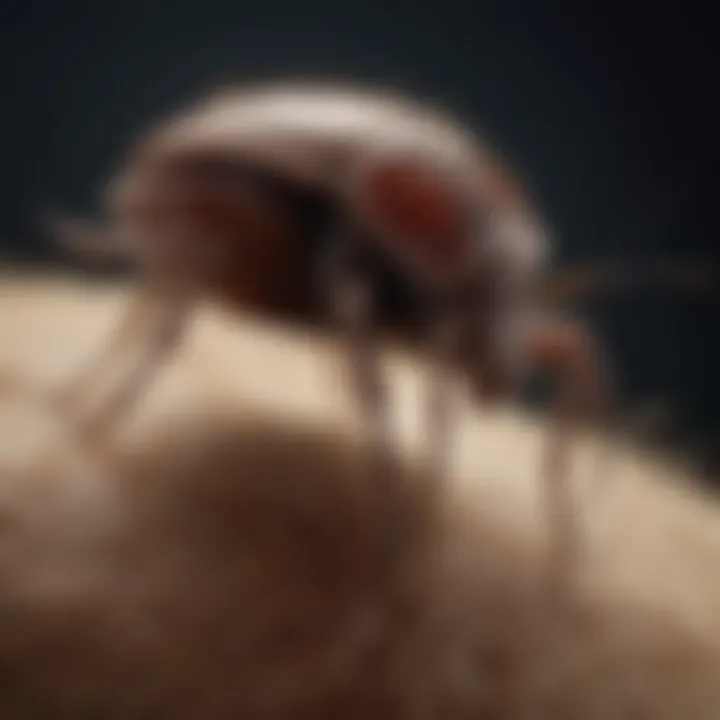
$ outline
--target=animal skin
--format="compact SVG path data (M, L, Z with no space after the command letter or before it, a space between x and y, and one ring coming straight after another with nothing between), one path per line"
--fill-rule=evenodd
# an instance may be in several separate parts
M712 720L720 715L720 513L715 499L693 487L678 467L616 443L611 477L599 488L589 480L583 452L571 487L588 543L570 611L558 614L546 595L545 567L548 545L537 466L544 424L501 405L480 416L462 403L445 483L425 472L423 364L396 353L385 358L393 389L392 408L404 472L400 496L387 512L408 538L398 558L391 593L376 595L371 559L378 527L378 500L365 476L362 428L341 377L342 348L329 338L203 305L190 336L124 428L105 446L90 445L48 400L47 388L56 386L100 340L128 300L131 290L57 278L5 277L0 283L0 710L3 720L109 720L426 719Z

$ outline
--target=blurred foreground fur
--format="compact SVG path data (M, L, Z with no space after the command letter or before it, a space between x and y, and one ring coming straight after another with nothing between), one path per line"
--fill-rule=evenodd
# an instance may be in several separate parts
M335 373L336 348L320 339L205 311L195 325L192 338L114 448L83 448L41 394L101 342L109 316L121 307L120 293L59 281L5 278L0 283L0 711L3 720L306 718L640 719L711 720L720 716L720 512L673 469L621 447L602 488L577 483L580 511L591 541L575 607L565 615L553 614L542 593L545 536L534 475L540 434L534 422L503 409L478 418L464 407L451 481L436 493L424 480L421 464L421 386L417 369L394 358L398 419L409 478L397 520L417 532L397 579L402 611L383 626L383 602L370 592L368 559L377 521L364 488L353 420ZM363 649L380 636L380 652L368 661Z

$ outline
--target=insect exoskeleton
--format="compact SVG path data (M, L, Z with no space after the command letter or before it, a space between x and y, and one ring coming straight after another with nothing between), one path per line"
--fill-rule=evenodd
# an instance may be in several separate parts
M299 198L324 198L326 206L365 233L370 241L399 263L421 285L451 284L466 271L482 238L481 187L486 169L478 139L459 125L392 96L319 87L290 85L247 90L202 104L153 131L138 145L124 179L124 193L135 197L135 243L140 254L159 249L147 244L148 222L140 232L138 207L155 213L154 244L164 233L167 245L173 247L176 265L182 261L181 238L206 234L206 244L214 237L215 249L230 245L217 240L232 225L236 241L252 246L252 240L289 217L292 209L296 243L308 241L299 234Z
M378 326L403 329L404 312L422 299L421 337L441 370L458 369L472 383L478 398L505 397L515 389L524 364L545 364L558 378L563 420L551 446L545 475L549 485L560 485L567 474L565 435L575 418L595 407L601 375L589 336L570 323L534 317L530 291L546 259L548 249L541 223L522 185L480 137L452 117L397 95L331 85L288 83L247 88L210 98L154 128L134 146L109 195L113 222L144 270L146 284L128 312L115 344L73 386L68 396L75 399L121 355L126 357L128 342L144 346L129 363L124 378L98 412L84 415L93 429L110 427L129 410L181 337L188 313L198 295L209 293L240 300L256 310L280 311L314 323L325 310L342 332L349 359L348 382L361 410L372 458L379 460L371 474L379 484L389 480L391 430L378 349ZM446 383L433 382L431 412L438 441L428 444L432 457L443 456ZM325 307L317 307L318 283ZM403 308L403 293L412 298ZM558 534L570 538L566 526Z
M480 215L473 195L470 173L462 173L465 168L424 155L411 148L383 147L372 150L358 162L346 185L347 203L359 226L363 227L381 248L421 286L442 290L461 283L478 259L479 244L482 240Z
M227 295L261 307L278 302L292 286L291 262L299 229L299 219L292 206L277 190L246 174L241 167L221 157L187 155L169 157L162 162L137 168L126 176L122 190L116 188L113 199L116 221L127 241L133 255L144 270L206 294Z

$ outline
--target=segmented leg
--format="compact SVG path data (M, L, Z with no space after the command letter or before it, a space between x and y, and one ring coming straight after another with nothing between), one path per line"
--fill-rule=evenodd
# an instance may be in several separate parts
M579 531L570 482L572 434L577 424L590 419L598 419L609 390L605 367L598 348L588 329L578 323L555 318L533 319L525 293L526 288L513 273L493 272L477 278L468 307L472 309L466 336L468 344L464 349L475 389L481 401L504 398L517 389L526 371L535 366L547 369L557 384L558 399L542 471L542 490L547 503L553 544L550 582L554 592L564 593L566 584L572 580L580 545Z
M542 471L543 484L554 534L552 580L558 591L574 577L581 549L581 540L570 482L570 448L573 432L579 423L592 419L599 419L610 390L606 367L597 344L588 329L576 322L557 319L548 319L533 325L527 334L526 353L531 361L545 367L554 375L558 385L558 402Z
M129 307L124 311L118 327L109 340L102 347L99 353L92 355L79 371L75 372L72 379L54 393L54 401L66 412L73 413L79 410L87 399L92 398L109 375L142 333L144 315L146 311L150 293L143 287L131 300Z
M149 285L138 293L127 310L114 337L84 371L77 375L61 396L64 407L84 429L96 436L106 433L130 413L144 391L179 341L190 308L189 295L176 289L162 286ZM108 391L102 392L107 383L110 387Z
M383 381L376 332L374 327L372 290L370 282L359 271L346 268L344 272L339 272L333 290L334 315L345 337L349 353L349 370L350 382L359 405L365 433L369 446L372 468L378 478L387 477L392 465L392 453L390 447L390 426L387 390Z
M331 237L321 269L321 278L325 296L330 301L332 314L347 347L349 385L359 408L363 437L367 445L368 471L373 490L372 502L376 508L380 535L378 539L381 565L388 567L397 547L397 534L403 532L397 527L396 498L399 469L393 452L388 393L382 372L378 333L375 324L372 280L363 269L360 256L360 249L352 237L335 235Z
M427 413L426 465L431 477L441 482L445 476L449 459L451 436L450 420L453 380L451 372L456 360L460 342L462 317L452 308L443 307L438 313L432 327L430 338L431 373L429 387Z
M67 216L47 208L43 214L43 224L58 247L67 252L75 259L92 262L94 264L108 264L121 261L132 261L132 256L130 250L123 237L116 232L114 228L83 218Z

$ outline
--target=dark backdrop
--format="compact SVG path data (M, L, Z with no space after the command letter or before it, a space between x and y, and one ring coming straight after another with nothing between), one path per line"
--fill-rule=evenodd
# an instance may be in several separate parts
M40 202L53 201L88 211L127 141L149 121L218 82L289 73L319 73L391 82L451 105L476 122L528 173L558 234L560 262L627 258L642 263L657 256L688 257L714 252L715 234L705 193L712 177L709 163L712 87L710 15L697 14L689 3L661 10L660 3L613 6L607 3L493 2L344 0L323 3L297 0L111 1L5 0L0 9L3 87L0 234L6 256L49 263L61 261L35 225L33 209ZM719 436L717 323L708 298L658 289L599 301L588 308L613 349L629 404L657 398L677 406L674 435L711 451Z

